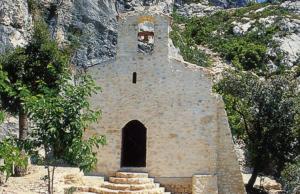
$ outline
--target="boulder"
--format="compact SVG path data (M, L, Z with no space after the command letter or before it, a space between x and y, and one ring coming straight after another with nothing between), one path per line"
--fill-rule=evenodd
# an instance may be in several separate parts
M83 177L81 174L68 174L64 176L64 182L65 184L80 185L84 184Z
M283 190L270 190L269 189L268 194L284 194L287 193Z
M242 35L246 33L251 27L252 25L255 21L250 21L246 23L236 22L231 23L236 26L233 27L233 33L236 35Z
M293 193L291 194L300 194L300 186L297 186L293 191Z
M298 64L295 63L299 60L300 54L300 38L299 34L293 33L284 37L277 37L273 38L280 44L279 48L285 55L282 61L285 64L290 67L291 67Z
M291 0L293 1L286 1L281 4L280 7L286 8L288 10L297 14L300 14L300 1L296 0Z
M300 20L296 19L293 19L285 18L281 20L279 27L281 31L288 33L300 33Z
M265 179L262 185L265 190L272 191L274 192L274 190L282 190L282 185L275 180L271 179Z
M177 12L179 14L185 17L201 17L205 16L210 15L222 9L222 7L218 6L210 6L209 3L204 1L203 3L198 3L184 4L178 7Z

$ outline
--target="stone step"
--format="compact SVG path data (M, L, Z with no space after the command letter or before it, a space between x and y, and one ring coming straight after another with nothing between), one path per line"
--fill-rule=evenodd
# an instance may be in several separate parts
M150 178L122 178L114 177L110 177L109 180L110 182L120 184L139 184L154 183L154 179Z
M121 184L106 182L105 181L102 185L102 187L107 188L113 190L142 190L146 189L159 188L159 184L154 183L138 184Z
M127 172L117 172L116 175L116 177L121 178L148 178L148 173L143 173Z
M95 189L90 188L90 191L76 191L72 194L172 194L169 192L164 192L164 189L162 188L151 189L138 191L128 191L112 190L104 188L99 188L97 189L93 188Z
M94 191L91 192L93 192L101 194L163 194L165 193L165 189L163 188L157 188L142 190L135 191L123 190L113 190L105 188L100 188L102 189L98 189Z
M98 193L86 192L74 192L71 194L96 194Z
M150 183L146 184L132 184L130 190L142 190L149 189L160 188L160 184L156 183Z
M108 182L104 182L102 186L104 188L105 188L113 190L130 190L131 185L129 184L121 184Z

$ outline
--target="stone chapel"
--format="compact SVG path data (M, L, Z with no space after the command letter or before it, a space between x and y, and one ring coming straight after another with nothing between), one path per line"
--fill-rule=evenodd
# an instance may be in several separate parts
M117 56L115 61L91 67L88 70L103 91L92 97L91 102L92 106L102 109L102 117L98 123L93 125L91 130L87 131L88 135L102 134L106 136L108 144L99 150L98 164L95 172L106 177L114 176L116 172L140 172L147 173L156 182L165 187L166 191L177 194L189 193L206 194L241 194L245 192L241 174L233 145L232 137L223 103L221 97L212 92L212 81L211 74L208 69L191 64L171 56L169 36L171 18L161 13L149 12L133 12L121 15L118 19L119 23ZM120 184L129 182L135 178L129 174L120 178L109 178L112 182ZM126 182L121 182L126 178Z

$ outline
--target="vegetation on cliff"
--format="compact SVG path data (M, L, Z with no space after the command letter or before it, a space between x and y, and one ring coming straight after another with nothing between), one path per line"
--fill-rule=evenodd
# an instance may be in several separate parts
M283 17L286 16L298 18L296 15L289 13L286 9L282 8L277 5L261 4L255 4L250 6L237 9L220 11L209 16L201 17L185 18L174 13L173 31L171 34L172 39L179 48L180 48L185 59L191 62L204 66L203 63L198 63L197 55L185 54L188 53L193 53L197 51L197 45L204 45L210 48L214 51L220 53L224 60L232 63L235 68L242 70L253 70L263 75L268 69L267 63L271 61L278 66L281 72L287 65L280 63L284 53L277 52L275 56L269 56L267 52L269 48L274 48L278 46L273 39L275 34L279 34L284 35L285 32L280 31L280 22ZM267 18L271 16L277 16L272 19L272 25L263 24L259 19L262 18ZM234 27L238 23L248 26L245 30L236 31ZM180 45L180 44L186 45L184 47ZM202 60L206 60L205 56Z
M246 148L249 155L249 164L253 169L253 173L248 183L247 190L251 191L258 174L271 175L282 182L286 190L291 193L299 185L294 182L300 179L298 171L292 170L299 166L296 161L300 154L300 131L299 127L300 109L298 85L299 68L296 61L293 68L284 61L286 53L277 48L281 46L274 40L275 36L281 38L289 35L289 31L284 30L283 23L287 19L299 19L299 16L276 4L263 3L265 4L252 4L246 7L236 9L222 10L207 16L187 18L179 15L175 11L173 15L174 21L171 36L174 43L180 50L185 60L203 66L208 66L209 57L198 49L200 45L209 48L220 55L225 62L232 64L233 70L224 72L222 78L215 86L216 91L223 96L232 132L237 139L242 139L246 144ZM275 65L277 70L272 69Z

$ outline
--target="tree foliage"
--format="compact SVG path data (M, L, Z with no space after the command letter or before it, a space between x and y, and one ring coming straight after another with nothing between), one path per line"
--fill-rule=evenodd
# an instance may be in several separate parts
M300 141L298 120L299 116L299 92L297 89L297 82L292 76L278 75L267 78L260 78L254 74L250 73L228 71L224 75L223 79L216 85L216 90L222 95L225 102L230 124L233 132L237 137L241 138L246 142L247 148L250 153L250 161L254 169L253 176L249 183L252 187L258 172L264 172L273 175L278 178L286 163L293 161L300 151Z
M3 160L3 162L4 163L0 164L0 173L2 173L5 175L6 179L6 180L14 173L13 170L14 166L26 167L27 165L28 158L22 154L21 150L17 145L15 141L11 138L6 138L0 141L0 160ZM1 183L1 179L0 181Z
M295 162L287 164L285 168L282 172L281 175L281 179L280 179L283 184L284 188L287 192L289 194L296 193L296 190L300 191L300 158L298 158Z
M1 111L0 112L0 124L3 122L5 117L5 113Z
M64 51L58 47L55 41L51 39L46 24L41 21L37 21L34 26L34 32L31 40L27 46L23 48L20 47L3 54L0 59L0 64L2 65L2 69L7 75L10 88L6 90L1 90L1 98L3 107L13 113L17 113L24 98L28 93L31 95L35 95L43 92L43 87L58 88L62 77L62 73L69 72L65 70L68 66L70 57L68 52Z
M32 38L24 48L19 47L1 55L0 60L0 85L1 88L0 93L0 101L3 109L13 114L19 114L19 136L20 140L24 140L27 134L28 122L26 110L26 104L24 99L28 96L42 94L45 87L52 89L58 89L64 75L70 73L67 69L69 66L70 54L69 49L60 49L55 41L51 39L47 26L43 20L39 20L35 22ZM4 75L6 78L2 78Z
M26 100L30 117L35 124L32 136L34 137L36 145L41 145L48 149L56 159L62 159L73 165L79 166L83 171L90 171L96 162L96 154L93 150L93 146L99 147L100 144L105 144L105 139L103 136L93 137L87 140L83 140L83 136L84 132L92 122L96 122L100 115L100 111L91 110L88 99L91 95L96 93L99 89L94 82L89 76L85 75L76 79L76 84L73 83L71 79L66 79L60 86L60 91L52 90L45 87L44 95L31 96Z

